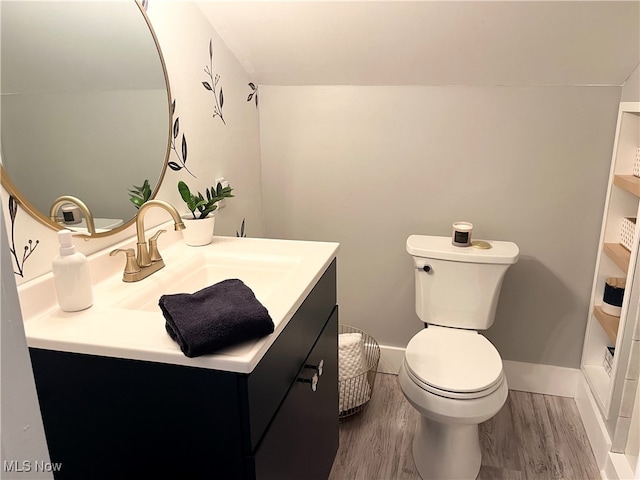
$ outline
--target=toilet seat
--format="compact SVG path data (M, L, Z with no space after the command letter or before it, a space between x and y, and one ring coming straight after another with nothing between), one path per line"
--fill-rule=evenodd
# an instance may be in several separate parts
M434 326L429 326L412 338L406 348L405 363L408 374L417 385L427 391L446 398L465 399L479 398L490 394L500 386L504 379L501 357L490 341L476 331Z

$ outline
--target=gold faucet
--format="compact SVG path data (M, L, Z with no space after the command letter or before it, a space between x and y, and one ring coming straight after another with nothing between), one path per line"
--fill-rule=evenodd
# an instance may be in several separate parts
M145 239L144 226L144 216L147 210L154 206L161 207L171 214L174 221L174 226L176 231L182 230L186 228L176 209L169 203L159 200L149 200L140 207L136 216L137 246L137 254L134 255L133 249L116 249L110 252L110 256L113 256L120 252L126 253L127 258L123 278L123 282L137 282L149 276L164 267L164 262L157 248L157 239L166 230L159 230L149 241L148 246Z
M77 197L66 195L65 196L61 196L56 199L50 209L50 219L55 222L62 224L64 219L57 215L60 207L66 203L72 203L78 206L84 215L88 232L91 235L96 233L94 219L89 209L85 203Z

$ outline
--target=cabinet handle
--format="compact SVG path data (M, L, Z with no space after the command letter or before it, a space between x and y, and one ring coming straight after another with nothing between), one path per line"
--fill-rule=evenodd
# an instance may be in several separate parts
M304 364L304 368L315 369L318 375L318 376L322 376L323 373L324 361L322 358L317 366L308 364Z
M315 374L310 379L306 379L298 378L297 381L303 383L309 383L311 386L311 391L316 392L319 379L319 377L317 373L313 373Z

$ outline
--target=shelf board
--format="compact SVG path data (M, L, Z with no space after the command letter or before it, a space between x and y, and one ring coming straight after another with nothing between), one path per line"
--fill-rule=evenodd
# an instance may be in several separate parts
M636 196L640 197L640 178L632 175L615 175L613 183L619 187L631 193Z
M605 243L603 249L606 255L622 270L627 274L630 261L631 253L625 247L618 243Z
M619 326L620 318L615 316L609 315L604 312L601 307L596 305L594 308L594 315L607 335L611 341L613 345L615 345Z

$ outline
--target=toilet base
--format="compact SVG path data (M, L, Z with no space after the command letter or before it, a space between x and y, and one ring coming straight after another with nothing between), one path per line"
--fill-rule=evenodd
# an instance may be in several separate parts
M481 452L477 424L442 424L420 414L420 419L413 442L413 458L417 470L423 480L441 480L452 479L461 480L465 479L473 480L477 477L481 464Z

